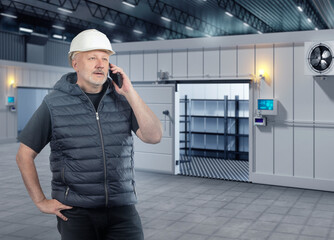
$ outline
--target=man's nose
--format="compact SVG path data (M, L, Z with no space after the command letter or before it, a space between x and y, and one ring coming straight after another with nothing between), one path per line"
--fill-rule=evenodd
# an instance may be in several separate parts
M103 60L102 59L98 59L97 62L97 63L96 67L99 68L103 68L104 67L103 64Z

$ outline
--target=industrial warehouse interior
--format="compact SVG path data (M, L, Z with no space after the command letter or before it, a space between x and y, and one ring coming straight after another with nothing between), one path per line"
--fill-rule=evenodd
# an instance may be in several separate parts
M260 240L317 240L334 239L334 169L332 143L334 136L334 0L255 0L112 0L0 0L0 170L0 239L9 240L61 239L55 215L42 213L29 196L16 161L20 143L18 138L35 112L53 91L54 86L63 75L74 71L68 60L72 39L84 30L96 29L105 34L115 52L108 61L120 67L129 78L135 90L160 121L162 130L161 140L154 144L145 143L133 131L134 192L137 198L136 208L140 216L145 240L217 240L221 239ZM46 198L51 199L53 186L52 141L39 153L34 161L41 186ZM60 172L65 184L68 179L69 169ZM74 192L75 185L69 184L64 197ZM114 158L107 158L104 163L110 165ZM102 150L104 145L101 133ZM96 114L99 124L98 108Z

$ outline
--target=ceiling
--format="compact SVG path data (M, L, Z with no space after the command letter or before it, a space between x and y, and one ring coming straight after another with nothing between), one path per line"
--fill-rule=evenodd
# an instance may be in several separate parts
M64 41L70 41L76 34L85 29L92 28L98 29L106 34L112 42L127 42L172 39L251 34L257 34L278 32L301 31L319 29L334 29L334 0L210 0L91 0L0 0L0 30L20 33L21 34L52 38L57 37ZM33 33L21 32L20 28L32 29Z

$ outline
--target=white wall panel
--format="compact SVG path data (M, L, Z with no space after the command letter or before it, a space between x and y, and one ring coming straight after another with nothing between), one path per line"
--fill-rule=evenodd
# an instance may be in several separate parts
M130 56L127 54L123 54L121 55L117 55L117 63L118 67L122 68L124 72L128 75L129 75L130 71Z
M170 74L172 71L172 53L170 52L158 52L158 73L160 70L164 72L168 71Z
M318 128L316 129L315 130L315 178L319 179L323 179L334 180L334 173L333 175L334 163L333 158L334 154L333 139L334 133L334 129L322 128Z
M131 54L130 57L130 74L129 74L131 81L143 81L143 69L144 71L143 64L143 54L141 53L137 53L135 54Z
M249 46L251 47L238 47L238 51L237 52L238 56L237 58L238 62L237 69L237 76L248 76L251 74L255 74L254 69L255 64L254 59L255 50L254 52L254 46ZM232 63L234 59L232 57L231 61ZM222 68L222 77L224 72ZM222 53L223 55L223 50ZM223 58L222 61L223 63Z
M157 64L157 53L144 53L144 81L156 81L157 79L157 71L158 73Z
M173 78L187 77L187 52L185 51L179 52L181 51L176 51L178 52L173 52L173 73L172 71Z
M277 175L293 176L293 130L291 127L275 126L274 143L274 173Z
M334 79L327 79L326 81L322 80L315 80L315 121L318 122L318 121L323 122L330 122L334 123L334 111L332 111L334 104Z
M292 120L293 118L293 58L293 49L292 45L288 45L290 46L275 47L274 52L275 50L274 84L274 94L275 98L279 100L278 109L279 113L275 120Z
M200 50L196 51L188 51L188 77L191 78L199 78L203 77L203 70L204 72L203 65L203 50Z
M298 177L313 178L313 147L314 143L313 134L313 128L311 127L295 127L294 130L294 176Z
M273 87L273 80L274 82L273 75L273 45L268 45L270 46L260 46L256 47L256 74L258 77L259 73L259 69L263 69L265 73L265 81L262 80L260 86L260 97L263 98L273 98L274 94Z
M240 64L241 62L243 66L243 60L237 64L237 51L235 47L233 48L225 49L221 49L220 52L221 65L220 66L220 75L223 77L237 76L237 67L241 65ZM248 53L244 55L247 56L246 62L249 57ZM251 57L252 59L252 63L254 60L254 55L252 55ZM248 61L247 66L250 64Z
M255 162L256 172L261 173L269 174L273 174L273 141L273 126L269 125L270 126L262 127L256 127L254 133L255 131L255 138L256 142L255 147Z
M255 153L256 169L257 172L273 174L273 155L274 157L273 148L273 137L274 127L269 123L267 127L259 127L255 128L256 149ZM260 96L266 98L273 98L273 46L267 46L263 47L256 47L256 65L257 69L264 69L266 74L266 82L262 81L260 89L261 93Z
M207 77L215 78L219 77L220 67L220 53L219 49L215 49L213 50L204 50L204 76Z
M294 104L294 119L297 121L313 121L313 87L314 81L312 76L308 76L304 75L304 45L300 46L295 46L294 49L294 100L293 98Z
M274 88L274 96L278 101L278 115L274 117L276 121L293 120L293 48L291 44L287 46L275 46L274 53L274 80L273 84ZM293 175L293 128L285 126L275 126L274 141L274 168L275 174L291 176Z

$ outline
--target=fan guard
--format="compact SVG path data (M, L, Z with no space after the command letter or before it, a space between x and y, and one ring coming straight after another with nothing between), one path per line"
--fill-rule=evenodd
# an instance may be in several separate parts
M323 74L330 70L333 64L333 54L331 48L324 44L319 44L315 45L309 52L308 61L310 68L314 71L320 74Z

